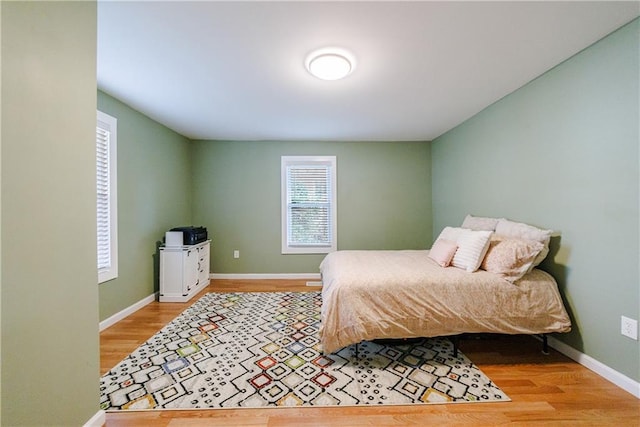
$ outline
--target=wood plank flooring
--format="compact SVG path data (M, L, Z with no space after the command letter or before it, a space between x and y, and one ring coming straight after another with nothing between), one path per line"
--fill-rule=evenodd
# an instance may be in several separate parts
M360 407L240 409L128 412L106 413L106 427L137 426L259 426L263 427L352 426L498 425L636 426L640 426L640 400L554 350L547 356L540 354L541 343L529 336L488 336L461 338L460 349L494 381L511 398L512 402L494 403ZM101 374L106 372L184 310L201 295L197 295L188 303L152 303L100 333L101 363ZM213 280L204 292L312 291L320 288L305 286L305 281L277 280Z

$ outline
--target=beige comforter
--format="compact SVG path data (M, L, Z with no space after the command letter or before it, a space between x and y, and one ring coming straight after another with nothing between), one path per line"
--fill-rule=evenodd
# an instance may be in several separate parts
M402 338L443 336L469 332L481 333L532 334L569 331L571 325L553 277L541 270L535 269L513 284L494 274L481 270L471 274L454 267L442 268L428 257L428 251L407 250L403 251L339 251L328 254L320 266L323 282L320 337L324 353L331 353L341 348L361 341L382 338Z

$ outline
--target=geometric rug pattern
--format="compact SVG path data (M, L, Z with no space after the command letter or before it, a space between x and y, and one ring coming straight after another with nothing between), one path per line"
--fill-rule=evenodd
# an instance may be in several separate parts
M400 341L363 342L358 345L344 348L333 354L323 355L319 342L321 293L308 292L207 293L100 379L101 410L190 409L240 407L362 405L509 401L508 397L482 372L460 352L454 358L452 345L446 337Z

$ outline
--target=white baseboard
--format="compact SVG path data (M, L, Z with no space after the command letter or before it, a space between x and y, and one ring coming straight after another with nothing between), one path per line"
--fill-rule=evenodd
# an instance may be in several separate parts
M314 279L316 280L321 278L320 273L299 273L289 274L285 273L281 274L227 274L213 273L209 275L211 279L227 279L231 280L254 279L260 280L261 279L281 279L288 280L301 279L299 280L308 279Z
M156 300L157 298L157 293L154 293L137 302L121 311L100 322L99 325L99 331L101 332L105 329L109 327L133 313L143 307Z
M581 352L553 337L548 337L548 342L549 346L582 365L631 394L640 400L640 383L632 379L589 356Z
M100 410L89 419L83 426L84 427L102 427L106 422L106 414L104 410Z

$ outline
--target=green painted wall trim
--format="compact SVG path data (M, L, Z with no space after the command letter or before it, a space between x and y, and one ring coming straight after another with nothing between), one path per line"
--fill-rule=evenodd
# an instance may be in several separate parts
M640 380L640 356L638 342L620 335L620 315L636 319L640 318L639 227L639 167L640 23L636 20L548 72L434 141L432 147L434 237L447 225L459 225L467 213L484 216L505 217L556 230L562 235L552 241L552 252L542 266L556 277L574 323L573 332L557 338L634 380Z
M98 410L99 355L96 254L95 180L95 137L97 9L96 2L2 2L1 30L2 36L2 135L1 196L2 202L1 247L2 265L1 353L2 425L65 426L83 426Z
M108 94L98 91L96 108L118 119L118 263L119 277L99 285L100 319L104 320L159 290L157 245L171 227L191 224L191 160L189 140L126 105Z
M269 141L193 141L193 184L194 222L207 227L213 240L211 268L213 273L242 273L265 274L294 273L316 273L324 255L281 255L281 231L280 160L283 155L337 155L338 208L338 249L422 249L430 247L431 235L430 144L425 142L294 142ZM240 259L232 259L235 248L241 253Z

